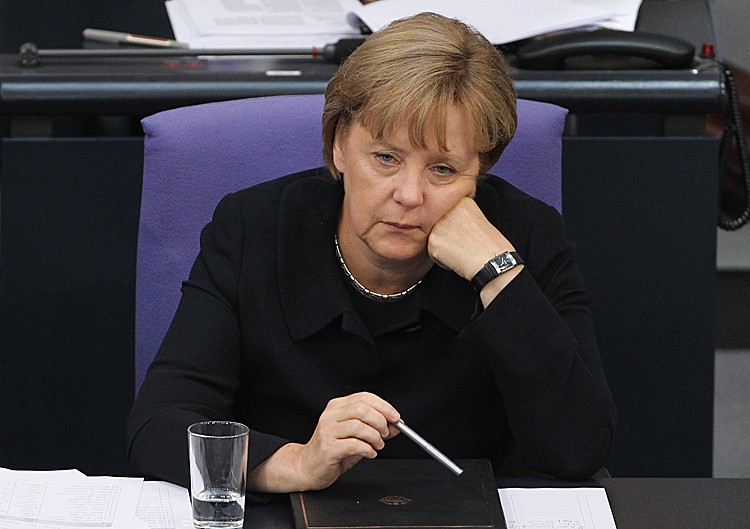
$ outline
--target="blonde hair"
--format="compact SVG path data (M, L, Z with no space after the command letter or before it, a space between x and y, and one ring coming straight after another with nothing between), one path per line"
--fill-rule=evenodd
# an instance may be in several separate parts
M425 147L425 129L434 123L439 148L446 149L446 126L449 111L455 105L464 112L474 131L474 144L479 153L480 173L484 173L494 165L517 130L516 93L503 56L480 33L459 21L433 13L424 13L395 21L372 35L344 61L327 85L323 119L324 161L334 177L341 177L333 163L333 143L337 133L346 133L346 126L356 121L378 139L391 134L396 126L407 122L410 141L416 146Z

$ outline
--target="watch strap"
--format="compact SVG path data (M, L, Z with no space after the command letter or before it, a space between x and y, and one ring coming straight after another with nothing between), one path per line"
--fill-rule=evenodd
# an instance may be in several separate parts
M500 253L488 261L476 275L472 278L471 283L477 291L481 291L485 285L500 275L520 265L525 263L516 251Z

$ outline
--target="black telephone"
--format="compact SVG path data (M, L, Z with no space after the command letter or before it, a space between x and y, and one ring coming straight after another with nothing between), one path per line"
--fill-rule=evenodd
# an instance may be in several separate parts
M519 47L516 53L517 66L524 69L545 70L559 70L563 69L580 70L665 69L677 69L690 67L693 63L695 49L693 45L681 39L659 34L610 30L598 30L587 32L563 33L531 41Z
M692 44L674 37L657 34L608 30L598 30L590 32L563 33L533 40L519 46L516 51L516 66L523 69L536 70L624 70L647 69L685 69L693 66L695 50ZM726 178L728 162L733 146L736 148L744 193L742 209L740 213L720 211L717 220L719 227L726 230L736 230L750 221L750 155L746 141L738 92L733 75L725 65L720 63L728 104L728 115L720 146L719 165L720 178Z

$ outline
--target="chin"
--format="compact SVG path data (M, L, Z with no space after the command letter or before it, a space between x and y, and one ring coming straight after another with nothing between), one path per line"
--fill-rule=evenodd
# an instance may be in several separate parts
M404 262L413 261L427 255L426 246L422 245L396 244L384 242L372 248L374 252L384 259L395 261Z

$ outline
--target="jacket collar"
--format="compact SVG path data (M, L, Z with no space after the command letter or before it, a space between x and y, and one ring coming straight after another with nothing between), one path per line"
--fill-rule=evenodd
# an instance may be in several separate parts
M294 342L309 337L351 308L348 303L335 255L333 239L343 195L343 185L331 177L323 168L310 176L297 179L287 186L281 196L277 224L279 246L277 250L279 291L283 310L290 336Z
M333 239L343 198L343 184L332 179L324 168L311 172L309 177L299 178L288 185L281 196L277 226L279 246L277 250L279 292L288 330L293 341L299 341L310 337L338 318L342 317L342 327L364 336L369 336L352 305L335 254ZM469 283L452 272L434 265L415 293L418 305L432 314L459 333L471 320L477 309L478 296ZM477 198L480 207L488 202L480 182Z

